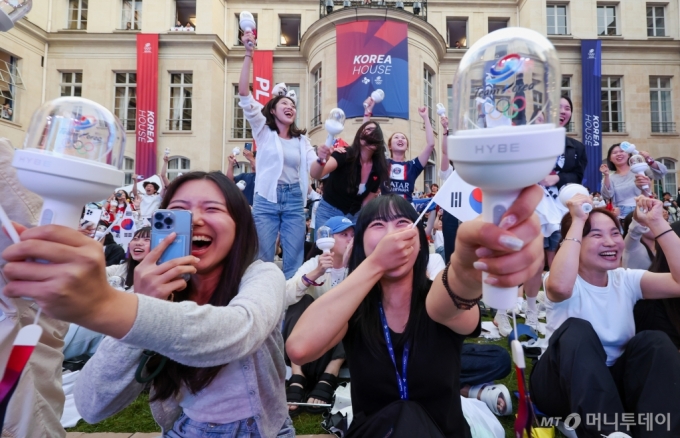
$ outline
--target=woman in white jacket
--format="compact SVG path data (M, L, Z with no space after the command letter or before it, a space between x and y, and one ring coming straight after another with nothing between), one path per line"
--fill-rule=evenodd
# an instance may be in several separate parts
M347 274L347 261L351 251L354 234L354 223L349 219L342 216L334 216L323 224L331 229L335 244L330 253L313 256L299 268L294 277L286 281L287 308L283 329L284 342L287 339L301 315L314 301L344 280ZM330 403L337 385L337 378L340 368L345 360L344 349L341 342L320 358L301 366L290 361L286 354L286 361L291 367L293 376L288 381L286 392L288 402L304 402L316 404ZM299 406L289 406L291 416L297 416L302 410ZM307 407L307 411L313 413L322 412L325 408ZM312 389L306 394L306 388Z
M242 38L246 52L239 82L239 104L252 129L252 134L257 146L255 190L252 213L255 221L259 243L259 251L258 258L266 262L273 262L277 235L281 235L281 245L283 252L283 269L286 279L291 278L302 263L304 254L305 226L304 204L309 184L309 173L312 163L317 160L317 156L305 134L307 130L301 130L295 125L296 105L294 100L287 96L274 96L264 107L254 99L249 90L250 69L255 38L252 32L246 32Z

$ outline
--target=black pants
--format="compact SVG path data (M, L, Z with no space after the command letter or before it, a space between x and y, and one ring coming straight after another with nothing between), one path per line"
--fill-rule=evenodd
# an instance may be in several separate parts
M579 414L581 422L576 431L579 437L601 437L618 430L636 437L680 437L680 355L666 334L658 331L645 331L634 336L628 343L622 355L611 368L606 366L606 354L600 340L589 321L570 317L551 336L548 348L534 368L530 380L530 390L532 398L538 408L548 416L565 418L572 413ZM623 413L635 415L634 423L639 424L639 414L670 414L670 432L667 424L654 424L651 431L644 425L633 426L629 429L621 423ZM616 415L616 424L604 424L604 414L608 423L613 423ZM600 418L599 426L595 418Z
M484 345L465 342L462 347L460 381L461 387L467 384L474 385L487 383L502 379L511 373L511 360L508 351L502 347L495 345Z
M300 366L302 371L307 380L308 387L313 388L319 380L326 368L332 360L345 358L345 352L342 342L341 342L316 360ZM303 313L313 302L314 298L307 294L305 294L300 301L295 304L288 307L285 315L282 333L285 342L287 340L295 325ZM286 364L290 366L290 360L284 350L284 356Z
M444 261L447 262L450 260L451 255L455 249L455 243L457 232L460 222L459 220L444 210L442 218L442 231L444 238L444 242L445 254Z

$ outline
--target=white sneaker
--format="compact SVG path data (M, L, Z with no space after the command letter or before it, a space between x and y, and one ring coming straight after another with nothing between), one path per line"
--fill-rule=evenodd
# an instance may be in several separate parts
M538 333L538 313L536 310L528 309L527 307L525 323L535 332Z
M508 316L505 311L498 311L494 319L494 323L497 325L500 335L506 338L513 330Z

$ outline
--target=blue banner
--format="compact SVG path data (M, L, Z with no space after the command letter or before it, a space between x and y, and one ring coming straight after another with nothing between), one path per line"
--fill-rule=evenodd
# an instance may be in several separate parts
M384 100L373 108L373 116L408 119L409 115L408 50L407 24L381 20L379 21L358 21L336 25L337 73L337 93L338 107L344 111L347 118L362 117L364 113L363 102L375 89L382 89L385 94Z
M583 117L582 121L583 137L583 144L585 145L588 162L584 176L583 184L591 191L600 191L601 179L600 167L602 158L601 113L601 40L582 40L582 107Z

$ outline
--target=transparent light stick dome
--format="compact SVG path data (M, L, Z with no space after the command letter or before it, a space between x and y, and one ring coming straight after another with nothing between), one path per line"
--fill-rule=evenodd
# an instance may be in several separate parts
M66 156L81 160L89 160L121 169L124 161L125 132L121 123L108 109L97 103L83 98L73 97L62 97L46 103L33 115L24 143L24 149L34 149L58 156Z
M32 0L0 0L0 31L6 32L10 30L14 25L17 22L27 14L32 9Z
M649 169L649 165L647 163L645 158L642 155L636 154L630 157L629 161L629 165L632 172L639 175L645 175L645 172ZM650 186L646 184L641 187L645 192L649 191Z
M339 108L334 108L330 111L329 118L325 122L325 128L328 133L325 145L329 147L333 146L335 140L335 136L340 134L344 129L345 118L345 114L343 110Z
M322 226L316 231L317 239L329 238L332 237L332 231L329 227L325 226Z
M640 165L642 164L646 166L647 166L647 164L645 158L641 155L632 155L629 160L629 165L632 167L636 165Z

